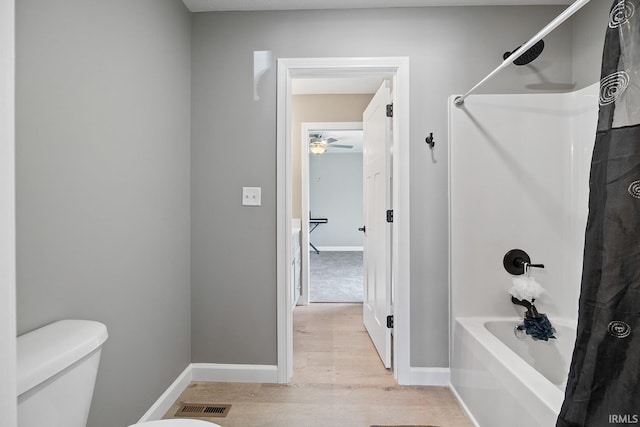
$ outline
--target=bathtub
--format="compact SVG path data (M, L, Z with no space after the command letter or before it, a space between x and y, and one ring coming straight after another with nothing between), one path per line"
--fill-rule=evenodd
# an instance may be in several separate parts
M451 370L451 386L477 424L482 427L553 427L563 402L565 385L575 341L576 321L550 318L556 330L557 340L535 341L528 337L520 339L515 336L513 328L522 321L518 318L497 318L472 317L455 319Z

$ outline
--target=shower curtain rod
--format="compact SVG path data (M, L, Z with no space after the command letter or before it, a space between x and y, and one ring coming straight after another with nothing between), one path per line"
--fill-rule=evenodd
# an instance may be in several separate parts
M461 107L464 103L464 100L479 87L489 80L521 56L530 48L542 39L574 14L587 3L591 0L577 0L572 4L545 27L535 35L528 42L524 44L514 52L506 59L493 71L463 95L459 96L454 99L454 103L457 107Z

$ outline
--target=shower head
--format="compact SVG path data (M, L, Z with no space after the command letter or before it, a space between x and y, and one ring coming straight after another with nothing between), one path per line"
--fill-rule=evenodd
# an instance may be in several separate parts
M512 63L519 66L526 65L530 63L536 59L542 52L544 48L544 41L540 40L525 52ZM511 56L511 54L519 49L519 47L510 52L505 52L503 55L503 59L505 60Z

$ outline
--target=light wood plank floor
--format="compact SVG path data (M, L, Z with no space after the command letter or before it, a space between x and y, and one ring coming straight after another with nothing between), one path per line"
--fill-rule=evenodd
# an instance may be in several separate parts
M362 324L362 304L314 304L309 306L299 307L294 311L294 375L289 385L192 382L164 417L171 418L181 402L231 404L231 410L226 418L202 418L225 427L347 427L367 427L374 424L391 425L431 425L441 427L473 427L450 391L444 387L414 387L398 386L391 373L384 368Z

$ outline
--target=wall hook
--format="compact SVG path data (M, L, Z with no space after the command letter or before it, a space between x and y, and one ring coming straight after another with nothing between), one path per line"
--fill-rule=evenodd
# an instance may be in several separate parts
M428 137L426 137L425 142L429 145L430 149L433 149L435 145L435 142L433 137L433 133L430 133Z

